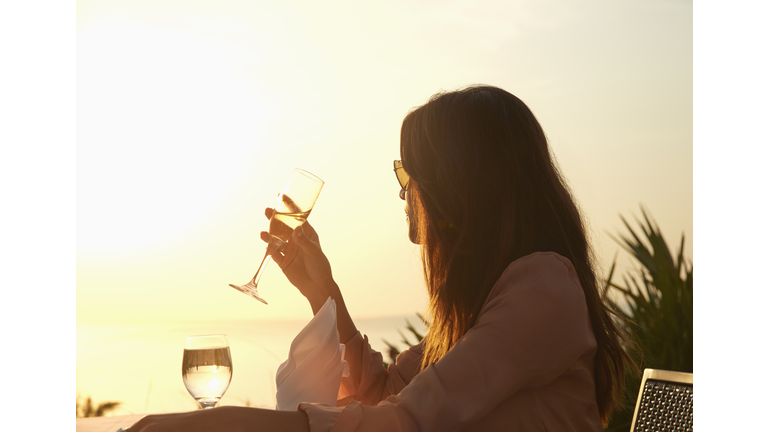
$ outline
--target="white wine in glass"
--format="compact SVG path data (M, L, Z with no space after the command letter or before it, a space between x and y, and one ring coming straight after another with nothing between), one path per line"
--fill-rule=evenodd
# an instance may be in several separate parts
M187 336L182 363L182 376L185 387L203 409L215 407L230 385L232 374L232 363L229 345L226 335L212 335Z
M285 243L289 241L295 228L304 223L312 210L324 184L323 180L304 170L297 168L286 185L278 196L278 200L270 220L269 229L270 239L260 266L251 281L244 285L228 284L232 287L266 304L268 303L258 294L257 286L266 265L273 254L280 251Z

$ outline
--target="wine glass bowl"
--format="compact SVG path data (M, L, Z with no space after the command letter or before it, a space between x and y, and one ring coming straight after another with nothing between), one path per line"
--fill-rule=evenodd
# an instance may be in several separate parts
M230 350L226 334L211 335L187 336L182 363L182 376L184 384L188 391L203 409L215 407L230 385L232 374L232 363Z
M273 212L270 218L269 229L270 239L268 243L264 257L254 277L245 285L228 284L229 286L262 302L268 304L258 293L257 286L266 264L274 253L279 252L285 243L289 241L294 230L296 228L305 222L312 210L324 184L323 180L304 170L297 168L279 195Z

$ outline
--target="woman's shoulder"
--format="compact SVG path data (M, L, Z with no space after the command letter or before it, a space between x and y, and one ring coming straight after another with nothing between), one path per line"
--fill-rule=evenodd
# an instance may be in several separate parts
M509 264L497 281L489 294L487 302L498 296L519 296L524 295L568 297L577 297L583 299L583 291L574 266L568 258L554 252L536 252L517 259Z

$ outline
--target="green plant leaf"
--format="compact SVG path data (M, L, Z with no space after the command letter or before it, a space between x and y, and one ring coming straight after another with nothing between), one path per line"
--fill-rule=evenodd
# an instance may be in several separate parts
M641 205L642 219L633 218L639 227L638 232L620 215L628 234L616 236L608 234L624 250L628 252L641 266L622 277L623 286L614 283L616 256L604 284L605 296L613 292L618 299L609 303L627 319L617 321L628 333L637 345L637 351L631 354L641 369L652 368L686 372L693 372L693 299L692 266L685 262L683 249L684 235L681 239L679 252L674 259L661 232L645 209ZM622 409L617 409L605 431L627 431L634 411L634 405L639 389L640 377L629 375L627 379L625 398L628 404Z

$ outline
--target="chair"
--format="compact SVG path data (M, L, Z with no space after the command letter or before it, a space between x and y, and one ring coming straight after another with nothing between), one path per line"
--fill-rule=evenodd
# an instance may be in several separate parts
M643 432L650 431L657 432L693 431L693 373L688 373L651 369L645 369L643 376L632 422L630 432Z

